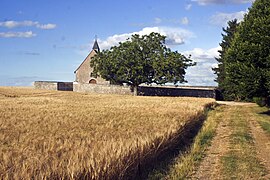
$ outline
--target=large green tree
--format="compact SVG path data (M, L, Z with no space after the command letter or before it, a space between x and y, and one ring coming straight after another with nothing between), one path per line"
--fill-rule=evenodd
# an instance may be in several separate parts
M220 44L221 50L217 51L219 52L219 57L214 58L218 61L218 67L212 69L217 76L216 80L215 80L218 84L219 90L223 96L224 89L225 83L224 85L225 73L225 64L226 64L224 56L226 51L228 50L231 45L231 42L233 38L236 31L237 27L239 24L236 19L233 20L228 22L228 26L225 28L223 28L222 38L222 42Z
M245 16L243 22L241 22L235 34L230 47L225 53L224 57L226 62L225 67L225 77L224 81L225 85L225 93L228 98L239 100L250 100L256 97L264 99L269 99L270 91L270 0L256 0L253 4L249 11Z
M135 96L136 95L138 86L143 83L149 84L153 83L162 84L169 82L178 83L187 82L184 78L185 70L190 66L195 65L189 57L186 57L176 51L171 51L165 44L165 36L163 36L158 33L150 33L152 34L140 36L136 34L124 42L120 42L118 46L113 46L108 50L104 50L96 55L93 59L90 64L94 71L93 70L94 75L99 76L113 83L119 84L126 83L131 86L134 91Z

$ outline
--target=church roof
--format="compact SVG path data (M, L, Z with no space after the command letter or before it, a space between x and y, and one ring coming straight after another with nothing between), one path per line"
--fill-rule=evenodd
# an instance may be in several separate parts
M99 44L98 46L97 40L97 38L95 41L92 49L97 51L98 53L100 51Z
M95 53L96 55L97 51L96 50L92 50L87 56L84 60L78 67L74 72L75 73L79 70L77 69L81 69L79 68L84 64L85 60L86 62L87 60L90 55L90 58L94 56L91 54ZM91 57L91 55L92 55L92 56ZM89 65L90 67L90 64Z
M92 49L92 50L85 59L74 72L75 74L76 72L88 58L89 55L90 57L90 53L91 55L94 50L94 53L98 53L100 50L99 46L97 42L97 40L96 38Z

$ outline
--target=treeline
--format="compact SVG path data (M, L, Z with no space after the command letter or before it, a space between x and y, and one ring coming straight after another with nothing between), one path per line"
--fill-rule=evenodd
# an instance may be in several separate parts
M260 105L270 105L270 0L256 0L245 16L243 21L239 23L236 19L228 22L227 28L223 28L223 34L222 32L223 39L220 45L222 49L219 51L220 57L215 59L219 62L218 67L213 69L218 78L216 80L218 83L220 91L224 100L249 101L257 102Z

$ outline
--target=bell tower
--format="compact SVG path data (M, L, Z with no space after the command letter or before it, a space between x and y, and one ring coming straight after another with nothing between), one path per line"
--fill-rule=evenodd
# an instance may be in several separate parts
M97 36L95 36L95 41L92 49L98 52L100 52L100 50L97 40Z

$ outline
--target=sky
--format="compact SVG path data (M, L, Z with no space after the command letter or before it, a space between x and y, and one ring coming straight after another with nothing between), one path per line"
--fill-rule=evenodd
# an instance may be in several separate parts
M188 68L185 77L188 82L184 85L207 86L213 86L217 85L214 81L215 77L212 68L217 66L217 62L214 57L218 57L219 44L222 39L222 27L227 27L227 21L237 18L239 21L243 20L244 14L248 12L248 8L252 6L252 0L128 0L101 0L97 1L91 0L0 0L0 86L31 86L33 82L38 80L59 81L74 81L75 77L74 72L91 50L96 36L101 49L107 49L121 41L125 41L128 37L135 33L142 35L154 32L158 32L167 37L166 41L166 45L172 49L186 55L191 55L191 59L198 63L196 66Z

